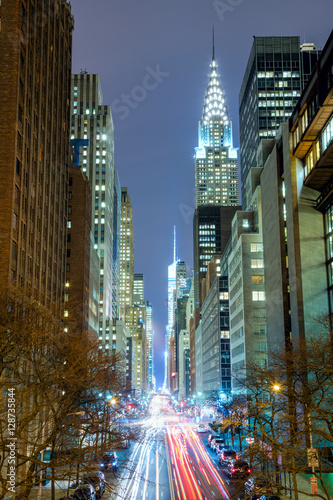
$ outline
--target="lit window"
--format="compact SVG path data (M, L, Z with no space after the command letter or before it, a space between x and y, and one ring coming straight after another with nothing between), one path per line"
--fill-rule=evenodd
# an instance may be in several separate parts
M264 301L265 299L265 292L261 291L252 291L252 300L255 301Z
M264 266L263 259L251 259L251 268L263 268Z
M71 228L71 220L68 220L67 223L67 228Z
M263 245L261 244L251 244L251 252L262 252L263 250Z

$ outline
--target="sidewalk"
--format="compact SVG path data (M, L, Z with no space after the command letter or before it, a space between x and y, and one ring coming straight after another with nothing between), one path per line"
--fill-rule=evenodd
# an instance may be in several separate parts
M68 481L56 481L55 484L55 497L56 499L60 499L62 497L67 496ZM42 500L50 500L51 498L51 482L49 482L46 486L42 486L42 497L41 495ZM29 500L36 500L38 497L38 493L39 489L40 488L37 487L33 488L29 496ZM69 491L69 495L73 494L74 493L74 489L70 489Z
M67 497L68 485L68 481L60 481L55 481L55 499L58 500L63 497ZM125 449L117 450L119 469L117 470L121 470L124 466L132 449L132 443L129 448ZM51 500L51 482L47 483L49 484L42 486L42 491L41 500ZM38 496L39 486L33 488L29 496L29 500L37 500ZM69 496L73 494L76 488L70 488L68 494ZM108 498L108 494L106 492L103 496L103 500ZM106 481L110 481L110 478L106 477ZM70 483L73 484L74 480L71 480ZM119 481L120 474L117 480ZM113 485L114 489L117 486Z

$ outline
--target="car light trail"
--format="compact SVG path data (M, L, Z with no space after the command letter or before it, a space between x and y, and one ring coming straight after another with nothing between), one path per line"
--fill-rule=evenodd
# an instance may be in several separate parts
M226 488L222 479L217 472L215 467L197 435L190 426L186 425L182 428L173 426L168 429L167 435L171 457L172 469L177 496L177 500L231 500L230 495Z
M151 449L154 444L154 439L160 431L156 428L147 429L143 442L136 444L132 453L128 466L131 476L128 478L122 477L122 492L121 496L129 500L138 500L146 497L149 482L150 464ZM158 471L156 467L156 475L158 478Z

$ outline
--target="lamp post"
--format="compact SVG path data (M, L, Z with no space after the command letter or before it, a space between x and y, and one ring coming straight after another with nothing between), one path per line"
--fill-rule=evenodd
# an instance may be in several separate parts
M312 472L312 476L310 480L311 486L311 492L313 495L314 499L316 499L316 495L318 492L317 479L315 475L315 467L319 466L318 458L316 450L313 447L313 443L312 426L311 415L306 401L303 401L305 411L306 419L308 423L308 427L310 448L307 449L308 464L311 468ZM279 384L274 384L272 389L276 392L280 392L281 388ZM302 401L302 395L293 387L293 391Z

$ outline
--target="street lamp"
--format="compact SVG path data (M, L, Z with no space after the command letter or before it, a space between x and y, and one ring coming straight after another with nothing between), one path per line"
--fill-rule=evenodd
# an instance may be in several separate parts
M308 461L308 465L311 466L312 472L312 477L310 481L311 483L311 491L314 495L314 498L316 498L316 493L318 492L317 483L317 479L315 475L315 467L319 466L318 458L316 450L313 447L313 443L312 426L311 415L306 401L303 401L306 416L308 423L309 440L310 444L310 448L307 449ZM281 389L279 384L275 383L273 386L273 390L278 393ZM302 402L303 397L294 387L293 391L300 399Z

